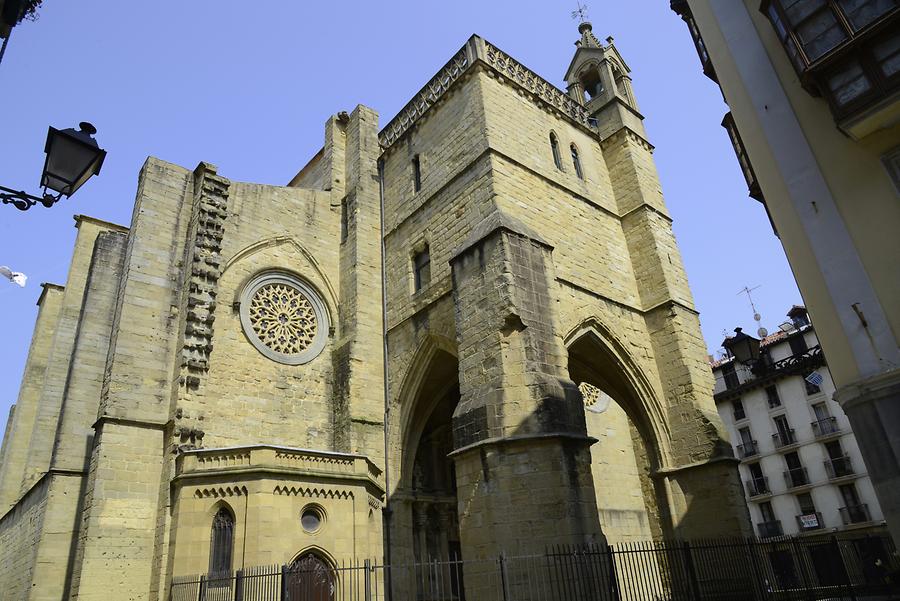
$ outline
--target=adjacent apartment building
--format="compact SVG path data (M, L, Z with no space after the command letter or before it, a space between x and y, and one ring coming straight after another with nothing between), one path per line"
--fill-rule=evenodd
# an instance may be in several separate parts
M671 0L671 7L686 21L706 74L719 85L730 110L723 119L753 197L763 204L780 238L828 359L836 390L835 396L859 436L859 447L895 540L900 539L900 428L900 388L900 279L897 264L900 253L900 78L900 4L895 0L746 0L722 2L707 0ZM750 251L753 241L747 240L740 252Z
M830 533L842 530L885 530L883 515L847 415L833 398L834 383L816 334L804 307L794 306L788 314L790 320L780 326L779 331L762 339L760 361L751 368L740 363L731 355L712 364L716 381L715 396L718 412L729 431L734 445L756 535L765 538L785 535Z

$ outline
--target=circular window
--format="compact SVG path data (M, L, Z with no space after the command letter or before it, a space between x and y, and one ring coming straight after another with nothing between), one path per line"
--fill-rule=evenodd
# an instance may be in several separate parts
M310 505L303 509L301 516L301 525L304 531L311 533L318 531L324 520L324 515L322 509L315 505Z
M285 273L267 273L256 277L247 286L241 296L240 305L240 317L245 334L259 351L272 360L293 365L307 363L316 357L325 346L329 325L324 303L312 288L297 278Z

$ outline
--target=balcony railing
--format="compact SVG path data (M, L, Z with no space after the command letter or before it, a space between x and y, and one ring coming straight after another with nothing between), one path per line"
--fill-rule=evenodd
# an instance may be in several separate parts
M824 523L820 512L797 515L796 518L799 530L802 532L814 530L818 530L824 528Z
M845 456L824 461L825 468L828 475L829 479L835 479L854 475L853 467L849 456Z
M792 355L770 364L759 360L754 367L753 377L745 379L739 386L722 390L714 395L717 403L729 400L740 399L747 391L770 385L780 378L791 375L804 375L817 368L825 365L824 355L819 345L808 349L803 355Z
M770 494L770 490L766 476L758 478L752 478L745 482L748 496L752 497L761 495Z
M772 438L776 449L798 443L793 428L792 428L785 431L772 434Z
M756 440L752 440L744 443L737 446L738 457L742 459L754 456L759 454L759 449L758 444Z
M757 526L760 538L770 538L784 535L780 520L775 520L773 521L757 523Z
M788 470L784 472L785 481L788 488L792 488L807 485L810 483L807 473L806 467L801 467Z
M831 416L820 420L814 421L811 424L815 438L819 438L829 436L835 434L840 433L840 429L837 424L835 417Z
M843 521L844 525L848 525L867 522L871 521L871 517L868 508L868 504L860 504L838 508Z

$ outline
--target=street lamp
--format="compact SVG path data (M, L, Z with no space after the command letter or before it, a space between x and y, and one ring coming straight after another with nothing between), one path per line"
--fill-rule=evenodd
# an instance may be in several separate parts
M33 196L23 192L0 186L0 200L5 204L12 204L17 208L24 211L39 203L48 208L58 201L63 196L69 197L75 193L90 177L99 173L107 152L100 148L92 136L97 130L91 123L81 122L78 131L72 128L61 130L50 127L45 145L46 158L41 178L43 193L41 197Z
M760 340L743 333L741 327L735 328L735 335L727 338L723 341L723 347L731 353L736 359L739 362L746 365L752 365L756 364L760 356Z

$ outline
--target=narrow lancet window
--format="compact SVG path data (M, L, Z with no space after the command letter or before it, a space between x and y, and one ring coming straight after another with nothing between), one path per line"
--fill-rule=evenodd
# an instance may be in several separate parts
M579 179L584 179L583 172L579 156L578 151L574 144L570 146L573 164L576 174Z
M550 135L550 142L553 158L555 165L558 170L563 170L558 140L555 134L551 132Z
M420 159L419 155L414 155L412 162L413 166L414 188L415 193L421 190L421 166Z
M221 507L213 518L211 533L210 566L209 570L210 574L230 574L232 566L232 558L234 534L234 517L227 508Z
M423 249L416 253L413 258L414 291L418 292L428 284L430 280L430 253L427 245Z

